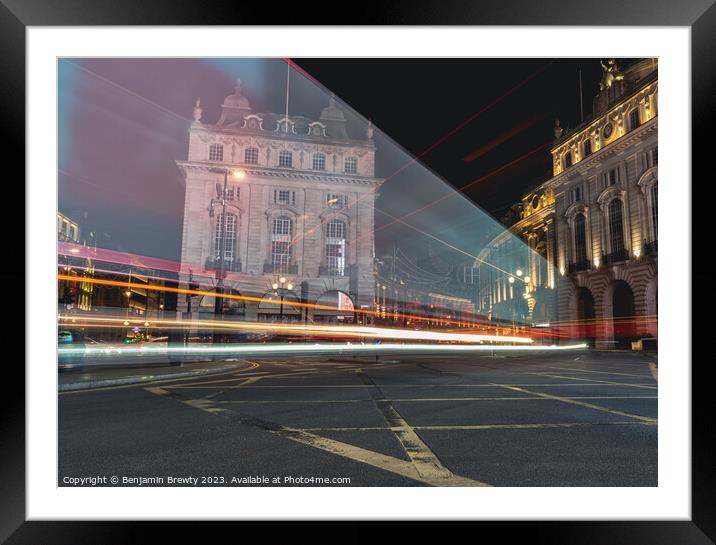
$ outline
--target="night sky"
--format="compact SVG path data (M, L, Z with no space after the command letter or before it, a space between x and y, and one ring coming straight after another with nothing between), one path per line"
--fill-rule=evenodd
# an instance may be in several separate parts
M68 59L59 61L59 209L96 233L101 246L175 260L179 259L184 187L181 174L173 161L186 158L189 126L195 98L201 96L204 122L216 123L224 97L233 92L235 77L240 76L254 112L284 111L286 63L280 59ZM364 127L358 116L371 119L374 126L456 189L471 184L465 191L468 198L497 219L527 190L550 177L554 119L559 118L566 129L580 124L579 74L582 70L584 116L588 118L601 74L598 59L293 59L296 64L360 115L349 119L349 133L362 139ZM316 101L316 86L305 77L292 78L290 114L317 118L325 105L324 94ZM405 163L403 153L389 152L377 137L377 177L391 177ZM384 185L385 193L402 191L411 173L407 171ZM425 215L425 221L443 221L450 213L443 210L443 216ZM450 226L435 226L440 231Z

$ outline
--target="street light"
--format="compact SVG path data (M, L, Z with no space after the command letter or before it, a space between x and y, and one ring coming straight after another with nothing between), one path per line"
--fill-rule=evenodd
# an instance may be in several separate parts
M283 320L283 304L286 292L293 290L293 284L284 277L280 277L278 283L275 282L272 284L273 294L280 297L280 318L279 320L282 324Z
M223 279L225 275L225 251L224 244L226 217L226 198L229 174L231 173L234 178L241 179L245 178L245 174L242 170L225 168L220 170L214 169L211 170L225 173L224 174L223 192L220 184L217 184L217 198L210 201L210 205L208 209L210 218L214 216L214 210L215 206L220 204L222 208L219 230L218 266L216 268L216 274L215 307L214 311L216 321L223 315ZM213 342L218 343L219 331L215 329L213 335Z

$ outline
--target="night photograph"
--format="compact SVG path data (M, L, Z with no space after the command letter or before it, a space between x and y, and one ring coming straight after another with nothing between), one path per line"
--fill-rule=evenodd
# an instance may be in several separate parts
M436 58L57 57L57 487L658 487L658 58Z

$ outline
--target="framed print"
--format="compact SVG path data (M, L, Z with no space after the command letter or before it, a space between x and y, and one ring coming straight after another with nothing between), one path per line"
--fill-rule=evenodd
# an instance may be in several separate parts
M458 3L367 10L347 27L293 16L293 7L269 20L225 5L115 4L110 7L2 0L5 122L13 133L6 157L19 157L25 141L26 263L26 367L7 365L8 393L2 435L2 537L9 543L125 542L142 538L151 521L201 521L190 539L199 539L216 520L489 520L507 535L548 543L710 543L715 533L706 365L691 365L693 344L708 322L691 317L691 258L701 230L690 228L692 166L705 165L714 75L711 58L716 10L709 2L690 2L673 11L647 3L571 6L515 2L509 14L497 2L470 9ZM694 279L705 287L712 276L702 265Z

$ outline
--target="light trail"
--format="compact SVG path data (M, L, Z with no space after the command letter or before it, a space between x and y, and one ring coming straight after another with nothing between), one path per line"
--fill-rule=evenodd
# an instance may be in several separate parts
M588 346L584 343L568 345L532 346L494 345L455 345L433 344L385 344L375 345L331 343L321 344L288 344L256 345L237 343L219 346L171 346L159 349L154 349L150 352L136 347L127 347L123 349L127 354L144 355L151 353L155 354L204 355L232 355L237 356L246 355L280 353L340 353L338 354L367 352L371 353L388 352L475 352L488 351L492 352L505 351L563 351L584 349ZM59 353L65 355L97 355L91 349L81 348L58 348Z
M481 157L485 154L516 135L522 132L533 125L538 121L544 119L545 115L544 114L534 116L530 119L502 133L491 141L472 152L463 158L463 162L471 162Z
M229 331L255 331L314 336L352 337L378 339L398 339L474 343L493 342L530 344L534 342L532 338L527 337L456 333L437 331L397 329L360 326L348 326L289 324L267 324L256 322L252 322L216 320L145 320L130 320L120 317L93 317L74 318L75 326L99 324L100 326L113 325L120 327L131 327L133 323L142 325L146 322L150 323L152 327L179 326L184 329L191 327L213 329L221 329ZM72 320L72 316L60 317L60 320ZM129 325L124 324L129 321Z
M215 298L216 292L201 290L194 290L149 284L140 284L123 281L84 277L75 277L70 275L58 274L58 280L71 281L128 288L135 287L140 289L166 292L209 296ZM506 325L471 324L472 320L457 320L427 315L407 314L395 312L384 312L366 309L354 309L349 311L344 309L344 313L368 315L381 318L388 316L401 319L428 322L432 321L460 326L482 327L497 330L510 328ZM336 312L343 310L333 306L284 300L283 305L301 308L308 308L320 310L328 310ZM221 298L255 302L269 302L261 297L224 293ZM533 332L533 335L554 336L547 332ZM270 301L271 304L278 305L277 301Z

